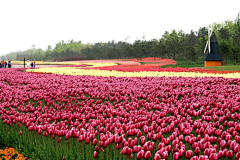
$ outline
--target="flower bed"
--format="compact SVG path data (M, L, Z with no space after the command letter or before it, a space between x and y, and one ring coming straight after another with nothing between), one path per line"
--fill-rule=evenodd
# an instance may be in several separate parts
M182 159L201 159L240 158L240 113L240 87L240 78L206 77L202 78L188 77L117 77L78 76L47 74L39 74L19 72L15 69L2 70L0 72L0 119L0 140L13 147L22 149L28 157L35 159L74 159L118 159Z
M104 70L113 71L130 72L145 72L143 71L152 72L188 72L205 73L221 74L236 73L240 73L240 71L221 71L212 69L208 69L190 68L170 68L172 67L166 68L159 68L159 66L153 65L147 65L135 66L123 65L119 65L117 66L99 67L90 68L88 69Z
M5 150L0 149L0 160L8 160L12 159L19 160L27 160L26 156L25 158L22 154L20 154L14 149L10 147L8 149L8 147L4 149Z
M199 69L198 69L172 68L171 69L163 68L160 72L158 71L146 71L136 70L134 73L134 66L130 67L128 65L128 69L133 68L128 72L127 73L123 67L124 71L117 71L114 69L111 70L112 67L109 67L105 68L104 66L102 71L101 68L86 68L66 67L58 67L44 68L32 69L28 69L27 72L44 73L53 74L74 75L80 75L89 76L87 75L93 76L114 77L147 77L145 76L152 77L175 77L173 76L180 77L215 77L236 78L240 78L240 72L221 72L211 72L211 70L207 70L206 69L207 73ZM136 68L140 68L142 67L138 67Z

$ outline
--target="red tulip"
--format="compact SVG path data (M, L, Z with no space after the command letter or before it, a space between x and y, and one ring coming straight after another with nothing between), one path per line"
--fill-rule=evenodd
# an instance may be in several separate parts
M209 155L210 153L209 149L207 147L204 151L204 155Z
M227 152L227 156L230 160L233 156L233 152L234 151L230 150Z
M133 158L133 154L132 154L128 156L130 160L131 159Z
M144 158L147 159L149 159L151 156L151 152L149 151L147 151Z
M195 149L195 155L199 155L200 153L200 149L201 148L197 147Z
M183 157L185 152L184 149L180 149L179 152L179 157Z
M167 145L169 146L166 146L166 149L169 153L172 149L171 148L171 145Z
M161 148L165 147L165 144L163 143L159 143L158 148L159 151Z
M163 160L164 159L168 159L168 152L166 151L164 151L162 155Z
M237 136L237 131L233 131L232 133L233 137Z
M173 155L173 160L178 160L179 158L179 153L177 152L176 151Z
M128 153L128 147L123 147L122 153L123 155L127 155Z
M94 151L93 154L93 158L97 158L97 151Z
M99 141L99 147L102 147L103 145L103 141Z
M227 155L227 149L224 149L222 152L222 157L226 157Z
M240 152L236 153L236 159L239 159L240 157Z
M174 153L175 152L178 151L178 144L176 144L173 148Z
M222 158L223 156L223 152L221 150L216 154L218 154L218 158Z
M226 140L227 141L232 139L232 136L230 135L226 135L225 141Z
M186 150L186 158L190 159L191 158L193 154L192 150L188 150L187 152Z
M157 153L156 153L153 159L154 160L161 160L161 158L159 154Z
M153 150L153 146L151 144L148 148L148 149L151 153Z
M215 153L211 153L209 157L210 160L217 160L218 159L218 155Z
M201 155L200 157L199 155L199 160L208 160L208 156Z
M143 156L142 152L140 150L137 154L137 159L141 159Z
M185 141L189 143L190 139L190 136L186 136L185 139Z
M223 140L220 142L220 146L222 149L225 148L226 144L226 142L227 141Z
M128 148L127 153L129 155L133 154L131 153L133 152L131 148Z
M90 138L88 136L85 141L86 144L89 144L90 142Z
M198 148L198 143L194 142L192 145L192 147L194 150L197 146Z
M172 145L174 146L179 143L178 140L173 140Z
M97 145L97 140L96 137L93 141L93 143L92 143L94 146Z
M190 160L198 160L198 157L197 156L193 156Z
M143 145L143 150L146 151L148 150L148 147L146 143Z
M239 144L238 146L237 144L234 148L234 153L238 153L240 150Z

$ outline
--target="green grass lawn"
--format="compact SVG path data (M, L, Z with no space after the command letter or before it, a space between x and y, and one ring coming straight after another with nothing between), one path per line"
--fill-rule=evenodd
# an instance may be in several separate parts
M168 67L175 68L179 67L182 68L193 68L208 69L221 70L221 71L225 70L234 71L240 71L240 65L234 65L230 64L222 66L212 67L204 67L204 62L192 63L189 61L177 61L177 64L176 65L172 65L160 66L160 68L170 68Z
M147 64L160 64L157 62L138 62L142 65Z
M209 67L198 67L201 68L206 68L211 69L225 71L223 70L236 71L240 71L240 65L234 65L236 66L232 65L225 65L227 66L223 66Z

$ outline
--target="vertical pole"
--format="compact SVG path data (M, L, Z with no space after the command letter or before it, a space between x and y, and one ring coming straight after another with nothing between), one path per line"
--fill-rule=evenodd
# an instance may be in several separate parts
M24 69L25 67L25 56L24 58Z

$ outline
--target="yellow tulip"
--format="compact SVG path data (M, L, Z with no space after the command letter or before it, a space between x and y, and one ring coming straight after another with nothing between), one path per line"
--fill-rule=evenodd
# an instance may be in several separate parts
M116 71L100 70L92 69L86 70L82 68L81 69L76 67L52 67L50 68L44 68L32 69L28 69L27 72L33 72L50 73L54 74L73 75L82 75L99 76L108 77L112 76L113 77L147 77L145 76L152 77L175 77L173 76L180 77L216 77L235 78L240 78L240 73L217 74L211 73L207 73L187 72L149 72L145 71L141 72L126 72ZM105 63L106 64L97 64L98 66L103 65L111 65L113 64L109 64Z

